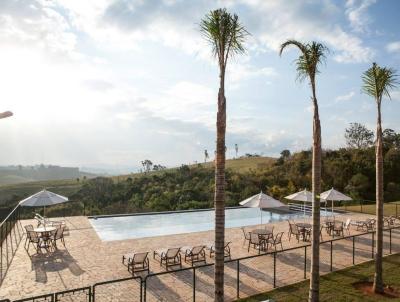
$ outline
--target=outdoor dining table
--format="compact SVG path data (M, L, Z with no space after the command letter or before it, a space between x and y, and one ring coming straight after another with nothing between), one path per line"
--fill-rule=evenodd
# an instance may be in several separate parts
M272 234L272 231L267 229L254 229L249 232L255 234L256 234L260 236L264 236Z
M260 239L261 237L261 241L262 239L264 243L263 250L266 250L267 247L264 245L266 244L269 237L269 236L273 234L274 233L270 230L266 229L254 229L249 232L250 233L257 234Z
M303 241L306 241L306 234L305 236L306 230L310 230L312 227L313 226L309 223L296 223L296 226L300 228L301 230L301 232L303 236Z
M309 223L296 223L296 225L300 228L307 229L311 229L312 227L313 226Z
M41 235L38 237L41 238L41 242L42 240L40 247L44 248L48 248L50 243L50 233L56 230L56 227L49 226L47 227L39 227L34 229L33 231Z

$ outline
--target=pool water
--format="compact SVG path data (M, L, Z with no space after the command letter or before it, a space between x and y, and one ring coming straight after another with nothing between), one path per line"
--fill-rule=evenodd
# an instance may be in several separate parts
M207 210L205 211L194 211L155 214L122 216L91 218L89 220L102 241L120 240L167 235L206 231L214 229L214 210ZM260 224L261 218L260 209L256 208L236 208L225 210L225 224L226 228L230 228ZM262 217L263 223L267 223L277 221L282 221L289 218L304 218L303 213L289 214L280 214L264 211L262 211Z

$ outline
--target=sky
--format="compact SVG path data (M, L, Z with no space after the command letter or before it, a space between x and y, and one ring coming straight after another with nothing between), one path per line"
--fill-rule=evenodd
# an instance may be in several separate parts
M239 145L239 154L254 153L277 157L282 149L294 151L311 148L312 112L309 85L296 81L294 60L299 54L295 48L287 49L280 58L278 52L280 44L290 38L306 42L314 40L325 44L330 51L317 79L317 95L320 108L323 148L345 147L344 130L352 122L359 122L374 130L376 121L376 108L373 100L361 92L361 75L373 62L400 70L400 0L297 1L277 0L206 0L202 1L160 0L1 0L0 5L0 111L11 110L15 116L0 121L0 165L56 164L70 166L133 170L145 159L168 166L204 161L204 149L212 155L215 149L215 129L218 81L218 68L210 46L199 33L199 22L211 10L223 7L236 14L250 34L245 42L246 54L233 57L228 61L226 86L227 108L227 157L234 157L234 144ZM383 100L383 126L400 132L400 91L393 91L391 100Z

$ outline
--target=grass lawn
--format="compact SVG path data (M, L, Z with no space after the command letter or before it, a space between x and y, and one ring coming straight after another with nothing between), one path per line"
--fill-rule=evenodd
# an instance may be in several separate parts
M321 275L320 301L361 301L365 302L370 301L400 301L400 298L388 298L379 296L367 296L353 287L351 284L362 281L372 281L374 270L374 262L372 261L322 276ZM247 302L262 301L272 299L277 302L284 301L292 302L303 301L307 301L309 280L295 284L287 286L262 294L245 299L237 300ZM396 254L384 258L384 282L394 288L400 291L400 254Z
M376 209L376 205L374 204L369 204L367 205L363 205L361 211L361 206L359 205L355 205L343 207L340 208L346 209L348 211L361 212L369 214L375 215ZM388 216L392 215L400 215L400 203L398 200L397 202L393 202L387 203L384 204L384 216ZM396 213L396 204L399 204L398 205L397 214Z

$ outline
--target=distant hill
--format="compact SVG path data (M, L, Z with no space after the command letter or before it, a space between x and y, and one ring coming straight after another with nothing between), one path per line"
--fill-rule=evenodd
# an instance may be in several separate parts
M88 215L180 210L212 207L214 192L214 171L212 162L188 165L155 171L110 177L82 178L76 179L33 182L0 186L0 210L7 211L20 200L44 188L69 197L71 201L64 205L49 207L45 214L51 217L67 215ZM227 160L226 165L226 190L225 201L227 206L237 205L242 200L263 190L263 191L282 201L284 196L305 188L311 188L311 150L282 154L280 158L258 157L256 156ZM349 195L356 200L375 200L375 154L374 147L364 149L343 148L336 150L324 150L322 156L322 178L321 185L323 191L333 187ZM400 149L393 147L384 149L385 167L385 186L384 191L385 201L400 200ZM32 209L26 209L25 217L32 217Z
M90 173L80 172L79 182L77 180L78 177L70 179L52 180L48 180L38 181L31 178L14 175L11 173L7 175L1 175L2 171L3 173L8 170L0 168L0 208L1 207L13 206L16 202L45 188L56 193L70 197L80 190L86 179L94 178L97 175ZM236 172L242 173L257 169L265 168L273 164L277 160L269 157L244 157L246 158L230 159L226 160L226 167ZM160 171L154 171L147 173L134 173L125 175L106 177L110 179L115 183L127 180L129 178L140 178L146 176L161 174L167 172L177 171L178 167L174 167ZM207 162L205 163L191 165L190 167L200 166L209 169L213 168L213 162Z
M52 165L45 165L25 166L19 165L17 166L0 166L0 185L14 184L31 182L36 181L55 180L74 179L84 177L88 178L92 178L98 175L81 171L76 167L64 167Z

